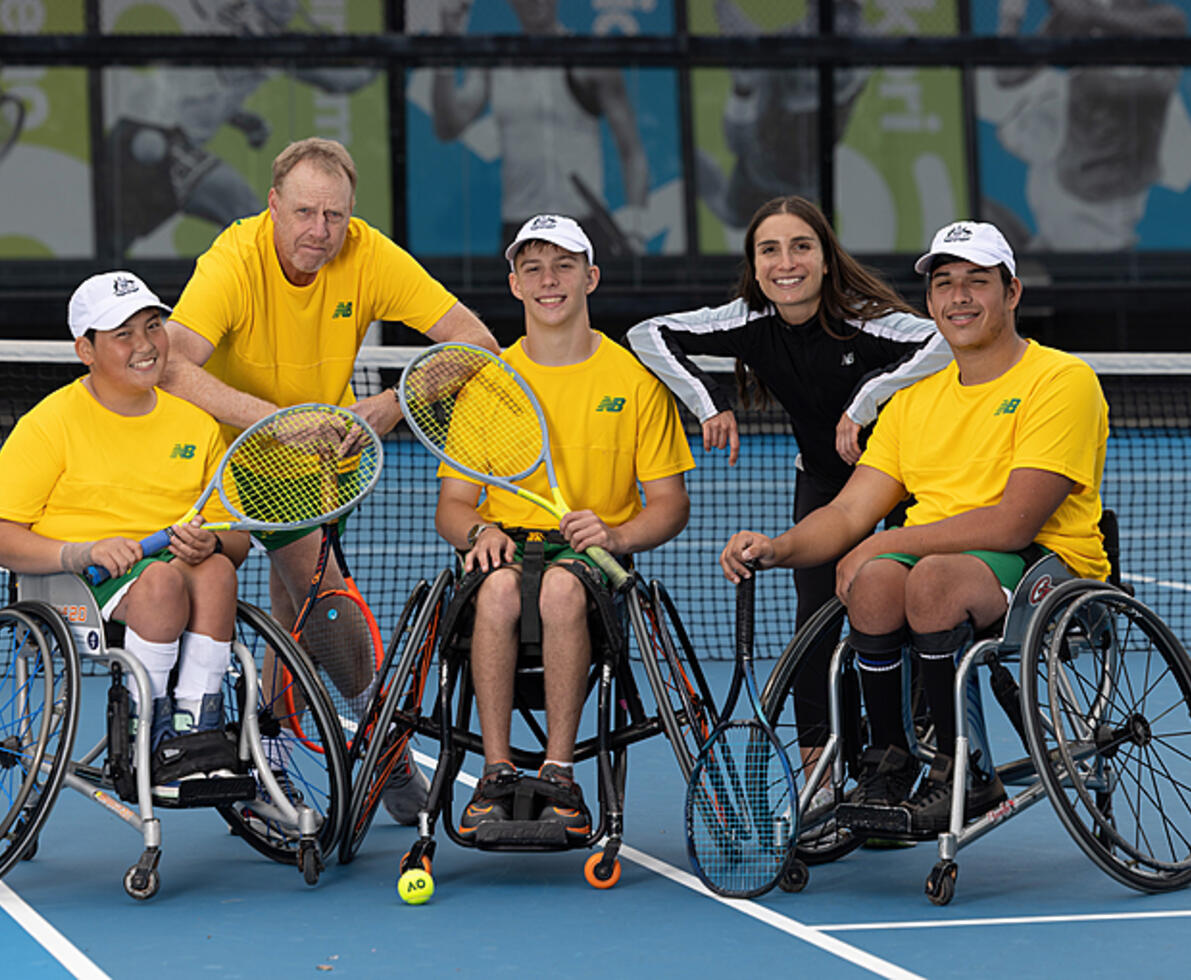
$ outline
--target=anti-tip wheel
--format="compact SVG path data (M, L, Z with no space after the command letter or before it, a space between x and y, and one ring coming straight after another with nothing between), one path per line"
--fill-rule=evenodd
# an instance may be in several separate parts
M604 852L598 852L591 855L585 863L584 870L585 879L592 887L603 890L611 888L619 881L621 874L621 865L618 858L614 858L610 865L606 862Z

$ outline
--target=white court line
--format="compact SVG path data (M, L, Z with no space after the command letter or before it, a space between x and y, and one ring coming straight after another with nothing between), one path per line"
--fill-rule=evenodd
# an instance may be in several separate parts
M0 881L0 908L5 912L72 975L80 980L112 980L107 974L91 961L56 929L17 895L9 886Z
M1191 591L1191 584L1173 580L1161 580L1154 577L1137 574L1123 573L1122 577L1124 580L1156 585L1160 587L1168 588L1183 591Z
M619 852L621 856L706 898L711 899L868 971L891 980L924 980L920 976L890 963L842 941L823 934L822 927L810 927L750 900L724 898L711 893L695 876L623 843ZM433 769L437 760L414 749L413 754L417 762ZM470 787L476 786L477 778L461 771L456 779Z
M1173 910L1152 912L1025 916L972 919L930 920L859 923L825 924L814 927L821 930L834 932L845 931L943 928L969 926L1031 925L1096 922L1102 921L1113 922L1129 920L1179 918L1191 917L1191 910Z

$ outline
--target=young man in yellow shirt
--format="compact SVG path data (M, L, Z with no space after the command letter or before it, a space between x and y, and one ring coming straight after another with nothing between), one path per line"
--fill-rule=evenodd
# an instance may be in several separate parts
M1108 409L1092 368L1078 358L1022 338L1016 330L1016 311L1022 291L1012 252L999 230L989 224L961 221L942 228L914 268L926 276L927 307L955 355L953 364L892 396L851 478L834 500L773 540L754 531L737 532L722 551L721 564L730 581L750 573L745 565L800 567L843 556L837 566L837 595L846 604L871 730L871 746L863 756L856 794L836 812L841 822L862 830L890 826L881 810L904 807L911 832L945 830L950 812L950 767L955 735L953 691L956 659L977 630L995 623L1006 611L1008 598L1029 564L1049 549L1078 576L1103 580L1110 571L1098 527L1101 511L1099 492L1108 430ZM908 753L902 718L901 648L908 643L917 658L937 736L938 758L915 792L920 766ZM990 758L977 691L973 702L972 781L967 797L967 817L983 812L1005 796ZM905 525L861 540L872 525L908 494L914 497Z
M587 627L588 592L578 577L595 572L581 552L596 545L620 557L658 546L678 534L686 523L690 507L682 475L694 465L671 394L628 351L591 327L587 299L601 278L589 239L573 218L540 214L526 222L507 249L510 291L525 307L525 335L502 355L532 387L545 414L560 490L572 509L557 526L550 514L514 495L490 487L481 502L481 486L444 467L436 516L436 529L451 545L465 552L464 569L489 573L476 593L471 666L486 763L481 781L461 820L461 833L473 834L481 823L509 819L507 788L518 776L508 758L514 675L524 601L537 603L545 677L547 726L546 760L538 776L561 788L566 805L544 805L537 818L562 824L569 835L580 838L590 831L590 816L573 777L573 751L591 655L591 640ZM544 567L537 596L521 596L525 531L555 532L544 547ZM524 480L526 488L549 494L543 470Z
M211 532L202 528L203 515L186 525L175 525L168 551L145 557L138 541L186 514L214 474L225 447L215 420L201 409L158 388L170 351L161 316L170 312L139 278L126 271L93 276L79 286L69 303L69 322L78 356L90 370L86 376L50 394L20 419L0 450L0 563L17 573L84 572L90 564L104 567L111 577L91 588L104 618L126 624L125 648L147 668L153 705L136 704L137 686L129 684L137 715L151 721L154 750L178 735L221 730L223 722L222 682L228 665L236 607L236 566L248 552L248 534L236 531ZM154 780L157 795L177 796L177 776L191 774L176 748L171 765L155 751ZM213 521L230 517L214 497L204 515ZM231 766L235 763L235 745L215 743ZM177 684L168 690L168 678L177 664Z

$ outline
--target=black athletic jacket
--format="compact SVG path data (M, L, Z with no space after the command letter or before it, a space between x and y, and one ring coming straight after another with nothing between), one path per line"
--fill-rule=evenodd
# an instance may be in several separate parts
M733 408L733 392L719 383L693 359L696 354L737 358L751 368L788 413L800 452L798 464L807 474L839 488L846 481L852 469L835 451L835 428L843 412L863 427L875 420L879 406L897 390L941 369L952 359L951 351L932 321L905 313L892 313L870 321L850 320L832 324L833 331L848 339L838 340L824 332L817 314L804 324L787 325L771 306L761 311L750 311L742 298L723 306L655 317L631 327L625 339L640 359L702 423L721 411Z

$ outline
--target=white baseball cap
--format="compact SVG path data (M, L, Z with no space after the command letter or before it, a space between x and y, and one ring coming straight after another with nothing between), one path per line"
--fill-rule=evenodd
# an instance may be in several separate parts
M531 240L539 240L549 242L569 252L585 253L589 264L594 264L594 249L588 237L578 223L570 217L551 214L541 214L527 220L521 227L512 243L505 250L505 256L514 270L514 259L522 244Z
M933 238L930 250L916 261L914 268L917 273L926 275L935 256L946 255L969 261L979 266L986 267L1004 264L1012 275L1016 275L1014 254L1000 230L994 224L964 220L955 222L940 229Z
M94 275L78 286L68 303L68 324L73 337L80 338L89 330L106 331L115 329L144 308L156 307L168 316L172 309L163 303L137 275L126 271L114 271Z

